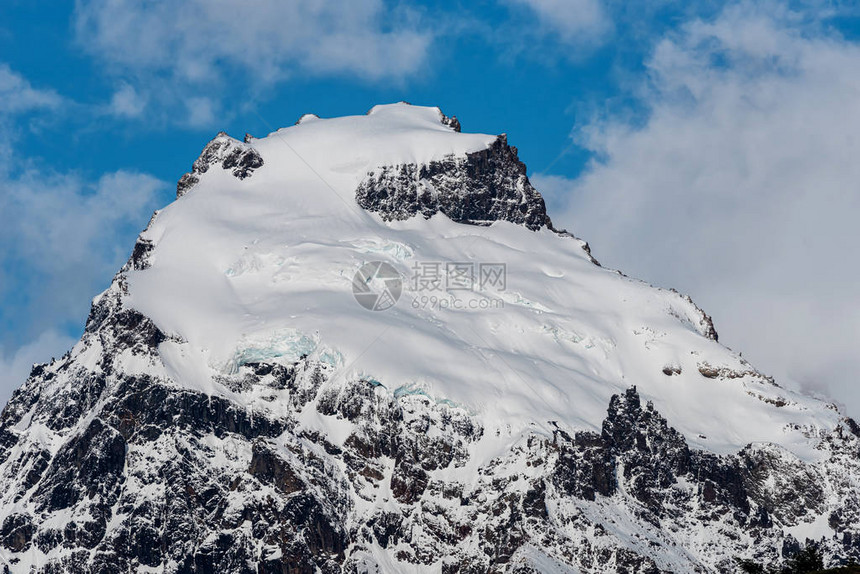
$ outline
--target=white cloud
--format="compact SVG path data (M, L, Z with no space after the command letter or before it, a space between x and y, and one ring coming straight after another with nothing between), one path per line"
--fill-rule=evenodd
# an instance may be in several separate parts
M193 84L215 81L224 68L231 67L245 71L257 83L277 81L296 71L314 75L335 74L353 76L373 80L402 77L422 68L431 38L430 33L414 28L407 14L378 0L358 0L351 2L308 0L288 2L265 0L249 3L236 0L185 0L181 2L152 2L148 0L79 0L76 9L76 29L79 42L89 52L113 66L116 72L130 70L134 73L166 72L176 80Z
M145 223L162 183L151 176L123 171L106 174L93 184L73 174L45 174L34 169L17 176L10 176L8 170L0 174L0 279L0 297L4 302L0 315L0 323L5 331L0 339L0 405L4 405L12 391L23 383L33 363L44 362L69 350L75 339L62 331L69 325L81 325L89 309L87 302L102 289L127 257L134 237Z
M848 406L850 414L860 417L860 390L852 387L860 362L856 347L860 337L860 268L856 265L860 241L860 69L860 46L824 32L812 15L793 13L773 3L765 6L744 3L727 8L713 21L694 21L658 45L648 63L650 81L640 95L650 114L644 123L597 119L576 136L601 159L570 185L570 210L557 220L588 240L601 262L662 285L677 287L689 293L714 316L724 342L743 351L762 368L794 384L820 390L825 389Z
M298 78L333 76L353 78L366 82L400 82L426 68L427 58L434 34L421 26L421 13L391 0L356 0L348 3L331 0L259 0L250 3L237 0L182 0L175 2L154 2L150 0L77 0L73 22L77 44L96 61L101 70L120 85L107 110L115 117L144 120L149 124L171 123L193 128L220 129L235 109L224 102L240 102L239 107L271 93L281 83Z
M202 97L191 97L186 100L187 122L190 127L204 127L212 124L216 122L216 111L217 105L210 98Z
M108 107L108 111L111 115L119 117L134 118L140 117L143 113L146 107L146 98L140 94L134 87L124 82L114 93Z
M40 170L31 169L13 177L7 173L0 181L4 192L0 197L0 295L7 304L0 312L2 323L18 326L10 335L15 339L0 342L17 347L44 331L69 322L80 323L88 310L86 302L102 289L129 254L133 238L145 224L163 182L144 174L122 171L106 174L95 182L89 182L74 174L47 174Z
M91 181L76 173L56 173L43 167L39 160L22 156L17 150L18 128L24 115L42 112L37 118L48 117L68 103L52 91L33 88L28 81L0 62L0 127L5 135L0 142L0 298L4 303L0 310L0 404L23 382L32 363L49 360L52 355L60 355L72 344L72 338L62 332L70 325L80 325L88 312L87 301L104 287L128 255L134 237L145 224L155 202L157 192L165 187L162 182L148 175L120 170Z
M3 135L0 139L0 178L11 158L13 142L17 136L19 126L14 122L15 118L40 112L48 112L57 111L65 105L66 101L52 90L34 88L27 80L4 63L0 61L0 131ZM4 189L0 187L0 195Z
M73 174L46 175L42 171L28 170L22 175L4 181L5 194L2 198L2 224L0 234L4 241L0 254L27 258L30 265L48 270L66 267L77 267L88 257L116 249L108 242L102 241L130 220L135 218L152 200L162 182L148 175L124 171L119 171L104 175L96 183L90 183ZM124 251L130 246L124 245L120 248ZM16 239L20 244L12 247Z
M529 7L535 14L544 30L556 34L563 42L571 44L590 44L599 42L606 38L613 30L612 20L607 12L602 0L511 0L511 4L519 4Z
M33 88L29 82L11 69L5 64L0 63L0 115L23 113L41 109L51 109L59 107L63 100L53 91Z
M566 207L566 201L573 187L572 181L564 176L552 175L540 173L531 175L530 180L533 186L540 191L546 202L548 211L550 215L557 214Z

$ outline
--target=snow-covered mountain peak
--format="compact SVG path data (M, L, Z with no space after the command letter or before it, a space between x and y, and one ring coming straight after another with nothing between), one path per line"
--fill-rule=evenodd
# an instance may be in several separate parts
M439 109L401 104L375 106L367 115L328 119L311 118L247 143L220 135L207 146L189 177L197 180L175 203L162 210L141 237L149 247L147 268L129 272L126 305L144 314L177 341L162 344L162 358L172 377L211 393L233 396L223 380L238 375L251 356L292 362L303 355L328 358L343 378L369 377L393 392L419 392L483 416L488 427L511 429L512 436L534 427L549 428L551 420L570 428L599 429L609 398L634 384L694 444L715 452L733 452L752 441L777 442L805 457L814 456L812 437L837 425L839 416L819 403L780 389L716 341L709 317L678 293L656 289L595 265L579 239L553 231L539 193L529 184L524 167L504 137L457 132ZM353 297L353 279L363 264L380 260L395 269L403 283L400 301L386 312L367 311ZM236 397L260 408L274 408L254 398ZM467 286L450 284L460 272L467 274Z
M417 106L401 102L375 106L363 115L324 119L312 114L305 114L296 125L280 129L261 140L286 140L290 145L299 140L306 153L321 161L312 163L316 166L326 165L326 160L357 162L362 159L366 160L360 171L368 171L376 167L411 163L426 164L452 156L460 156L487 148L498 136L460 133L438 107Z
M60 360L37 366L0 415L0 556L10 573L222 572L226 573L325 572L712 573L732 571L736 555L779 564L806 536L818 540L830 562L860 557L860 427L830 406L782 388L718 342L711 319L686 296L644 284L597 265L584 242L552 227L542 200L506 137L461 133L459 122L436 109L395 104L374 107L368 115L329 119L311 116L260 139L217 134L178 184L176 201L156 213L108 290L95 299L82 340Z

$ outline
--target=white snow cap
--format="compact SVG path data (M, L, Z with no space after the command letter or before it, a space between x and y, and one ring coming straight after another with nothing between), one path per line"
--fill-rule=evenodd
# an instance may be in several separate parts
M279 408L232 394L221 382L253 360L291 362L303 354L337 364L341 378L364 376L396 393L420 393L476 414L489 432L498 431L513 438L523 432L550 432L554 421L562 428L599 430L611 396L634 385L695 446L716 452L730 452L756 441L780 443L805 458L816 456L810 436L837 425L839 414L819 402L774 386L728 349L706 337L702 313L678 293L654 288L592 263L580 240L545 229L534 231L506 221L484 227L454 223L443 215L389 223L357 206L354 191L371 170L390 165L423 164L488 148L498 136L460 133L445 124L440 109L402 104L376 106L366 115L327 119L306 115L295 125L249 142L264 164L242 181L225 169L209 169L191 190L159 213L142 236L154 243L149 269L129 272L127 305L150 317L172 340L161 344L160 354L176 383L228 396L253 408ZM403 293L394 308L372 312L355 302L352 280L363 263L382 260L403 276ZM461 279L471 267L477 282L472 288L446 290L446 269ZM481 271L501 270L506 284L479 285Z

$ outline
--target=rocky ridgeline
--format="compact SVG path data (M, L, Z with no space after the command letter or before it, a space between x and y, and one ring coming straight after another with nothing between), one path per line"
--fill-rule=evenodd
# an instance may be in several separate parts
M241 180L251 176L255 170L263 165L263 160L259 153L248 143L253 139L250 135L246 135L244 143L232 138L224 132L220 132L214 139L207 144L199 157L192 166L192 171L183 175L177 185L177 198L181 197L198 183L201 175L205 173L213 166L220 165L224 170L228 170L236 177Z
M157 346L167 338L149 320L122 307L122 274L95 304L82 342L70 355L35 369L0 417L0 477L3 483L0 542L12 570L34 555L41 556L42 572L118 573L152 568L169 572L376 572L375 548L385 550L402 564L435 564L445 572L539 572L532 557L570 565L584 572L728 572L734 554L779 561L801 544L783 530L823 513L838 535L820 542L828 559L860 558L860 508L854 476L860 472L858 428L849 421L821 441L824 462L806 465L778 447L755 445L729 457L693 450L651 404L643 404L635 388L612 397L601 432L555 430L551 433L525 433L505 455L473 468L469 466L487 433L504 431L483 428L469 412L419 393L396 394L373 380L337 380L333 366L304 358L293 364L247 363L221 381L235 392L275 391L290 406L280 416L178 386L162 377L118 371L115 358L134 356L137 364L159 362ZM339 443L301 424L308 409L348 426L347 438Z

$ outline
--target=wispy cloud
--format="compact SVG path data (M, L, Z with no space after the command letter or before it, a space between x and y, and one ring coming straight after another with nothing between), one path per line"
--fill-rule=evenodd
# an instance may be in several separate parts
M35 88L24 78L0 62L0 125L4 132L0 152L0 296L4 303L0 310L0 402L5 401L12 389L22 383L32 363L46 360L65 351L73 339L63 331L68 324L80 325L88 310L87 301L105 286L128 253L133 239L151 212L158 191L164 188L163 182L146 174L122 170L105 174L93 181L75 172L56 172L37 158L21 156L15 144L31 134L21 126L23 118L34 115L49 116L60 113L69 102L50 90Z
M0 63L0 116L28 112L36 110L53 109L58 108L64 100L52 90L34 88L28 81L5 64Z
M569 182L570 208L562 220L591 242L597 257L608 264L663 285L679 287L695 296L716 318L726 342L746 351L760 366L798 385L828 389L860 415L860 393L849 386L860 366L855 344L860 338L860 269L854 263L860 238L856 222L860 216L860 164L857 160L860 118L860 47L821 27L814 13L795 13L778 4L745 3L729 6L715 19L694 20L659 43L648 63L649 80L637 95L648 112L644 122L597 119L577 133L580 142L599 157L579 180Z
M15 340L0 340L3 345L19 346L46 330L71 322L80 323L87 312L86 302L102 288L128 255L133 238L144 224L164 183L146 174L124 171L111 172L92 183L75 174L53 174L33 169L18 175L7 175L0 182L4 191L0 199L0 295L7 303L0 312L0 324L17 326L5 332Z
M236 0L184 0L180 2L151 2L147 0L81 0L76 4L75 27L78 45L103 65L108 73L132 86L138 96L146 96L152 103L181 111L190 97L213 99L213 86L244 84L245 91L253 94L299 75L314 77L338 76L372 82L402 80L424 69L433 34L421 26L418 14L406 8L379 0L359 0L352 2L305 0L287 2L264 0L250 4ZM200 124L200 117L186 118L186 123Z
M539 24L545 33L553 34L565 44L576 46L599 44L606 40L612 33L614 29L614 23L603 0L510 0L511 5L519 5L529 8L537 18Z
M312 74L344 74L374 79L397 77L414 72L422 65L430 38L430 33L417 29L405 15L397 22L398 9L379 0L359 0L354 2L310 1L283 2L267 0L250 5L235 0L166 2L155 3L144 0L82 0L76 6L76 29L80 43L100 59L113 64L151 70L169 70L176 78L187 81L209 81L218 76L223 66L238 66L253 72L256 78L276 80L296 70Z
M122 83L114 93L107 108L108 114L115 117L138 118L142 116L145 110L147 104L146 97L142 95L132 86L126 83Z

